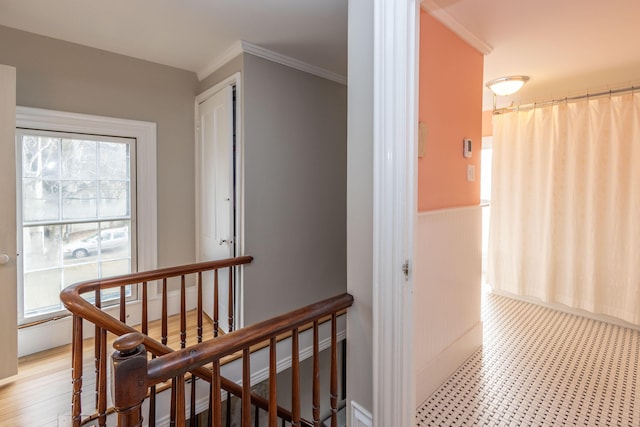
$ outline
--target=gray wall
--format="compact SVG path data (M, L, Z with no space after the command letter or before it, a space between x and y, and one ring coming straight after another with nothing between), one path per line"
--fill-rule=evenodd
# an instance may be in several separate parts
M255 256L254 262L245 269L245 324L249 325L276 315L346 291L346 86L251 55L244 54L243 109L245 164L245 254Z
M347 269L348 291L354 296L355 304L347 313L347 356L348 400L357 402L369 411L373 412L373 385L372 342L373 328L372 307L373 275L373 90L373 3L368 0L349 0L349 28L348 39L349 46L348 95L349 99L348 124L347 249L348 265Z
M194 169L194 99L198 79L194 73L0 26L0 63L17 67L17 105L153 122L157 123L158 215L158 258L160 267L193 262L195 258Z

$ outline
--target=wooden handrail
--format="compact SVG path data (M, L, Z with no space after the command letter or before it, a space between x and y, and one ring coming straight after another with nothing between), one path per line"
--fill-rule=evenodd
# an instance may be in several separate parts
M331 319L331 416L333 424L337 418L336 349L336 321L338 315L353 304L353 296L345 294L324 300L248 327L234 330L233 323L218 335L217 292L215 294L213 339L203 340L202 309L202 273L213 272L214 290L218 289L218 269L229 268L229 287L234 267L252 262L252 256L235 258L194 264L77 283L66 288L60 295L63 304L74 315L73 352L73 426L79 426L90 419L81 419L82 363L82 319L92 322L96 328L95 357L96 389L96 414L92 419L98 419L98 425L106 427L106 415L109 410L106 406L106 333L110 332L120 337L115 345L120 345L113 357L119 357L118 363L114 363L114 378L132 378L126 367L145 367L136 373L136 381L124 387L124 395L119 395L114 401L120 425L137 425L141 419L140 404L150 387L150 407L155 408L156 386L171 380L172 396L171 423L180 426L184 423L186 373L191 373L191 416L193 426L195 414L195 382L197 377L211 383L210 410L219 410L222 389L242 399L242 426L248 425L250 408L254 407L257 415L260 409L269 413L269 426L275 425L276 417L295 426L319 425L319 383L315 383L318 372L318 324ZM275 385L275 343L288 336L292 336L292 367L294 374L292 411L278 405L274 399L265 399L249 389L249 353L264 345L271 346L269 380ZM314 372L313 423L300 417L300 397L297 383L298 369L298 333L312 325L314 329ZM180 350L167 346L167 281L171 278L180 278ZM185 279L187 275L197 275L198 306L197 311L197 344L187 347L186 336ZM148 325L148 288L154 281L162 281L162 342L147 335ZM125 323L124 292L126 286L140 284L143 290L142 329L135 329ZM120 288L120 318L114 318L101 309L100 290ZM223 364L240 357L242 356L244 387L220 375L220 369ZM137 402L129 402L127 395L135 388ZM95 305L85 299L83 293L95 296ZM123 388L116 385L114 394L122 393ZM218 419L210 418L214 426L220 425ZM233 313L229 312L229 322L233 322ZM148 360L145 349L153 356ZM138 359L128 361L135 354Z
M107 289L140 283L175 277L228 267L247 264L253 262L253 257L249 256L242 256L240 257L197 263L181 266L164 268L143 272L92 280L76 283L65 288L60 294L60 298L66 308L73 313L91 321L95 315L96 320L102 320L106 317L98 314L102 312L79 296L88 292ZM111 316L105 316L111 318Z
M83 421L81 416L83 373L83 319L95 325L95 343L96 405L98 425L105 426L107 409L106 404L107 387L106 374L106 331L110 332L117 336L139 331L125 323L126 313L123 300L126 285L141 285L143 294L142 303L142 329L144 333L144 345L154 355L166 354L174 350L166 345L167 307L167 279L196 275L201 279L202 272L213 271L217 273L219 269L230 269L252 262L253 258L249 256L191 264L81 282L69 286L61 292L60 298L66 308L73 314L72 373L73 390L72 395L72 417L74 426L79 426L94 416L92 415ZM148 324L148 302L147 287L155 281L162 281L162 326L163 330L162 343L146 335ZM120 288L120 302L119 319L111 316L101 309L101 289ZM95 295L95 305L83 298L84 294ZM202 299L199 294L198 302L198 317L202 317ZM180 298L184 298L185 290L181 285ZM198 280L197 288L201 291L202 281ZM182 304L180 314L184 315L185 309ZM155 392L152 391L151 400L155 400Z
M342 310L349 307L353 304L353 296L345 292L344 294L321 301L245 328L240 329L216 339L191 346L187 348L175 351L150 361L148 369L148 386L163 382L170 378L195 370L203 365L250 347L319 319L325 316Z
M137 407L141 404L140 391L173 378L183 378L187 371L220 385L243 400L243 416L242 425L246 426L250 422L248 405L252 404L262 409L269 411L271 416L285 416L293 425L304 426L319 425L319 410L314 410L314 423L302 419L299 414L300 409L299 390L294 390L292 395L294 399L291 412L279 407L274 411L273 402L248 392L249 355L251 347L268 340L272 351L277 337L288 332L293 331L292 366L295 378L298 367L298 328L309 323L314 323L314 363L318 361L318 342L317 325L318 319L331 315L332 367L331 396L332 424L336 419L336 411L337 383L334 379L336 372L336 313L353 305L353 297L349 294L345 293L272 318L254 325L237 330L218 338L165 354L149 361L145 356L136 355L136 347L146 338L138 332L121 337L118 346L128 343L127 351L139 360L131 364L137 368L122 373L122 377L138 379L138 391L133 387L115 390L114 399L118 400L126 410L121 419L124 426L134 425L138 422L136 417L132 422L129 418L131 408ZM220 359L242 351L243 357L243 388L220 376ZM218 408L220 399L219 394L211 397ZM271 362L270 375L275 375L275 365ZM213 363L213 372L204 366ZM314 374L314 389L319 387ZM121 356L116 352L113 358Z

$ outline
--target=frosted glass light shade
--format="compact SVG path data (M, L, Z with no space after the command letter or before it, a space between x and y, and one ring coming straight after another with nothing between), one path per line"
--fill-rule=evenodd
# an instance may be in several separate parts
M506 96L515 93L529 80L529 76L510 76L508 77L504 77L498 78L490 81L485 85L495 94L501 96Z

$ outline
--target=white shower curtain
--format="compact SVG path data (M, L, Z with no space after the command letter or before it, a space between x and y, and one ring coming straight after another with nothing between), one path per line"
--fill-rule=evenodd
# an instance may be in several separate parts
M640 93L629 93L624 95L600 98L512 112L494 116L492 195L489 247L489 282L495 289L619 318L640 325Z

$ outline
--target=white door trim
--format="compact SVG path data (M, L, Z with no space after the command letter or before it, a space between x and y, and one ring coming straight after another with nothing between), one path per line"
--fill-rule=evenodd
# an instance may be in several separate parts
M244 148L242 130L242 100L241 73L237 72L230 76L195 97L194 107L195 111L195 179L196 196L200 194L200 176L199 163L200 155L199 151L200 143L199 105L224 88L230 86L235 86L236 92L236 102L235 106L236 114L235 134L236 152L236 189L235 193L236 207L236 221L235 225L237 233L235 243L235 256L244 256L244 174ZM242 266L238 266L236 270L236 278L235 325L236 329L244 327L244 288ZM197 196L195 209L196 231L196 257L199 257L200 240L200 203L199 196Z
M17 334L16 330L17 312L17 258L15 208L16 198L15 186L7 185L15 179L15 119L16 85L16 68L0 64L0 147L2 151L0 158L0 181L3 185L0 189L0 198L3 204L2 213L0 217L0 253L6 256L0 267L0 291L3 301L0 305L0 339L2 346L0 353L0 379L14 375L18 372L17 353Z
M374 194L373 219L374 223L373 292L373 377L374 426L413 426L415 421L415 389L412 359L412 274L406 278L402 267L405 262L411 263L413 259L413 229L416 213L416 157L415 153L417 126L417 56L419 4L416 0L374 0Z

